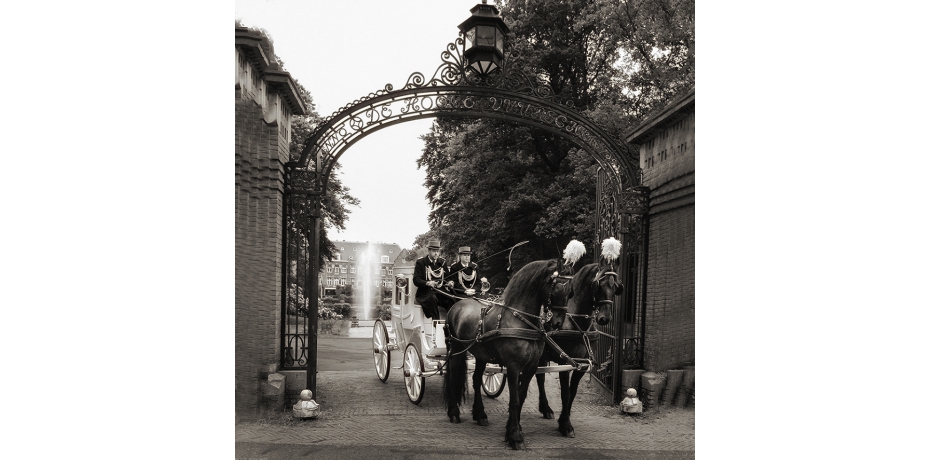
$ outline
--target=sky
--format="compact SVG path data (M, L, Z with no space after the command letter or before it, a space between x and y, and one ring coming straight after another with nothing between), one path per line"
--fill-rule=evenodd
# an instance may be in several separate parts
M285 69L311 93L318 112L322 117L328 116L347 104L391 84L396 88L403 86L410 74L420 72L429 77L441 62L440 55L447 45L458 37L458 25L471 15L470 9L481 0L412 0L406 1L358 0L326 1L314 0L236 0L234 16L248 26L265 29L273 41L276 54L284 61ZM425 171L417 168L416 160L422 152L423 142L418 138L429 131L431 118L399 124L370 135L347 150L340 159L342 182L360 202L360 207L348 207L351 213L344 232L329 232L330 240L365 241L394 243L406 248L411 247L416 236L429 230L427 219L430 210L424 185Z

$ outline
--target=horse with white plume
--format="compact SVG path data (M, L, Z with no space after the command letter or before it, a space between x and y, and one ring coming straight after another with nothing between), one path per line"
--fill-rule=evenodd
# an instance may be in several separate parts
M603 326L609 323L614 305L614 298L622 293L623 287L615 266L622 246L619 241L611 237L604 240L601 245L602 251L599 261L584 266L571 276L563 276L566 272L571 273L575 264L585 253L584 245L576 240L570 242L563 253L562 278L571 278L571 291L567 306L563 308L552 307L553 317L550 323L561 327L548 333L550 339L540 361L541 367L552 361L563 365L571 364L575 370L559 372L561 393L562 411L558 420L560 433L568 437L575 438L574 429L570 420L571 408L581 379L590 368L595 365L592 346L599 334L593 323ZM540 396L539 409L545 418L554 418L554 412L549 406L545 392L545 373L539 373L536 378Z

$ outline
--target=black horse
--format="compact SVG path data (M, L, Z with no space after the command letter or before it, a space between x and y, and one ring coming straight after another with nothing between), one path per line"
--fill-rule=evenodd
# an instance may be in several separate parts
M511 448L518 450L525 448L520 415L530 382L538 367L545 345L543 336L544 314L540 308L567 296L568 284L560 285L555 282L557 264L555 260L531 262L517 271L503 293L502 305L493 303L489 306L473 299L459 301L449 309L446 320L447 332L447 359L443 390L443 396L450 422L460 423L459 411L466 389L467 368L465 351L472 353L476 362L473 378L474 398L472 417L481 426L489 425L482 401L480 389L483 375L488 362L505 366L510 398L505 438Z
M608 324L611 318L614 296L622 293L623 287L615 270L611 265L600 266L595 262L581 268L576 275L571 276L571 297L566 308L554 307L551 323L556 330L550 332L549 336L558 348L551 346L547 346L541 358L540 365L545 365L551 361L561 364L580 365L573 371L559 371L562 409L558 422L560 434L572 438L576 437L570 419L571 408L577 392L579 382L593 362L591 342L597 338L597 332L594 328L592 321L602 326ZM539 409L544 418L550 419L554 417L554 412L549 406L545 391L545 373L535 374L539 392Z

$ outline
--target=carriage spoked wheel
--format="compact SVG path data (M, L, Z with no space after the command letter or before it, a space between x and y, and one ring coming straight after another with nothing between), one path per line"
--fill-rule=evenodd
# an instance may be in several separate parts
M483 392L490 398L496 398L501 395L504 390L506 379L506 375L502 372L497 372L493 373L483 373L482 388Z
M384 323L381 319L377 319L373 329L372 343L373 349L373 356L375 368L378 378L384 383L387 379L390 371L391 355L388 345L390 340Z
M407 345L404 357L403 368L406 391L411 402L418 405L421 401L423 397L423 391L425 384L425 379L422 375L422 371L424 367L423 360L415 345L411 343Z

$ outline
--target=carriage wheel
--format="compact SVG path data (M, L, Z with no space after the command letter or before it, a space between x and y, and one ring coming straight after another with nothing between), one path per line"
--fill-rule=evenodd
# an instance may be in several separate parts
M482 387L483 392L490 398L496 398L502 394L506 381L506 375L502 372L498 373L487 373L483 374Z
M373 346L373 356L375 368L378 378L384 383L387 379L390 371L391 353L388 348L389 338L386 327L381 319L378 319L374 325L372 338Z
M423 391L425 384L425 379L421 373L424 366L423 361L415 345L411 343L407 345L403 365L405 384L407 395L411 402L418 405L421 401L423 397Z

